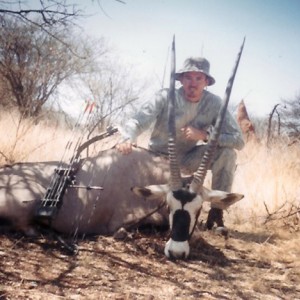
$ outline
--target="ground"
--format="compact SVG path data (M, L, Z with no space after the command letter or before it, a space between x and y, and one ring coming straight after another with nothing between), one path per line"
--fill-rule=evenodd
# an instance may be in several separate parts
M188 260L169 261L163 254L164 245L168 237L168 231L134 231L122 239L100 236L77 239L77 254L69 255L56 240L47 235L36 238L24 237L18 233L0 234L0 299L166 299L261 299L265 300L282 299L300 299L300 232L292 232L288 230L263 228L247 230L243 226L232 229L228 240L211 232L197 229L191 241L191 254Z

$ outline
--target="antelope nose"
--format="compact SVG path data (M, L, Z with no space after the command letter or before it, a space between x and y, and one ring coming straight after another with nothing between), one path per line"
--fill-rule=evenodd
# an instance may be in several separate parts
M190 249L189 246L188 241L182 241L180 242L170 239L166 244L164 252L167 257L171 259L184 259L188 257Z
M176 260L174 259L183 259L187 258L185 253L183 252L180 253L176 252L174 253L173 251L169 250L169 253L168 258Z

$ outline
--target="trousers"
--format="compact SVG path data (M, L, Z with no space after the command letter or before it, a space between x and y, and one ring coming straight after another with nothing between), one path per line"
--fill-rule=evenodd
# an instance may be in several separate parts
M234 176L236 168L236 163L237 155L234 149L229 148L225 147L217 147L212 160L211 164L209 168L212 172L212 184L211 189L215 190L219 190L227 192L231 192ZM185 172L193 174L198 168L200 166L201 160L208 146L206 145L200 145L195 147L191 150L183 154L179 154L181 167ZM206 223L206 228L210 230L216 222L218 227L224 227L223 214L223 210L215 208L211 208L208 215Z
M212 172L212 184L211 189L223 191L227 192L231 192L234 176L236 168L236 163L237 155L234 149L226 147L217 147L213 156L212 161L209 168ZM191 175L196 172L206 151L208 147L205 143L205 145L198 145L186 152L178 153L178 160L180 164L181 171L187 174ZM218 227L224 227L223 214L223 210L216 208L211 208L208 215L206 223L206 228L210 230L214 225L216 223ZM150 149L153 151L167 158L169 155Z
M211 189L224 191L231 192L234 176L236 168L236 163L237 155L234 149L225 147L217 147L212 160L211 164L209 168L212 173L212 184ZM207 145L200 145L193 148L193 149L185 153L178 153L179 162L183 171L189 174L193 174L197 170L200 165L202 157L207 149Z

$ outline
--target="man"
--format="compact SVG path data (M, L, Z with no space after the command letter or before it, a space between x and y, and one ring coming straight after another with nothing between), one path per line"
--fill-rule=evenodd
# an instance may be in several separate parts
M206 87L215 84L215 79L210 74L210 65L207 59L203 58L187 58L184 64L184 67L175 74L175 79L179 81L182 85L175 93L175 104L176 126L178 160L182 169L191 174L197 170L200 164L201 159L207 147L206 143L209 139L216 121L221 104L221 98L207 91ZM132 151L132 147L135 143L138 136L154 122L154 128L151 135L149 143L149 148L158 153L168 155L168 89L164 89L157 93L153 101L145 103L132 119L127 121L122 131L124 141L117 145L117 149L124 154L128 154ZM238 150L242 149L244 145L242 134L236 122L230 113L227 111L219 139L218 145L211 165L212 177L212 189L230 192L232 186L236 164L236 156L235 149ZM212 208L209 213L208 220L206 224L207 228L211 229L216 221L217 226L224 226L223 221L223 212L219 209Z

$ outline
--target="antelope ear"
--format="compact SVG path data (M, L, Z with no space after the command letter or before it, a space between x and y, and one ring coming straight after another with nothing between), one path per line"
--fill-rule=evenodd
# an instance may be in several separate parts
M205 201L207 201L211 202L211 207L225 210L226 209L243 198L244 198L244 195L236 193L230 193L222 191L214 190L211 191L206 189L206 194Z
M146 198L147 200L151 200L165 197L167 193L170 189L168 184L165 184L161 185L151 185L144 187L131 187L131 191L136 195L140 197Z

